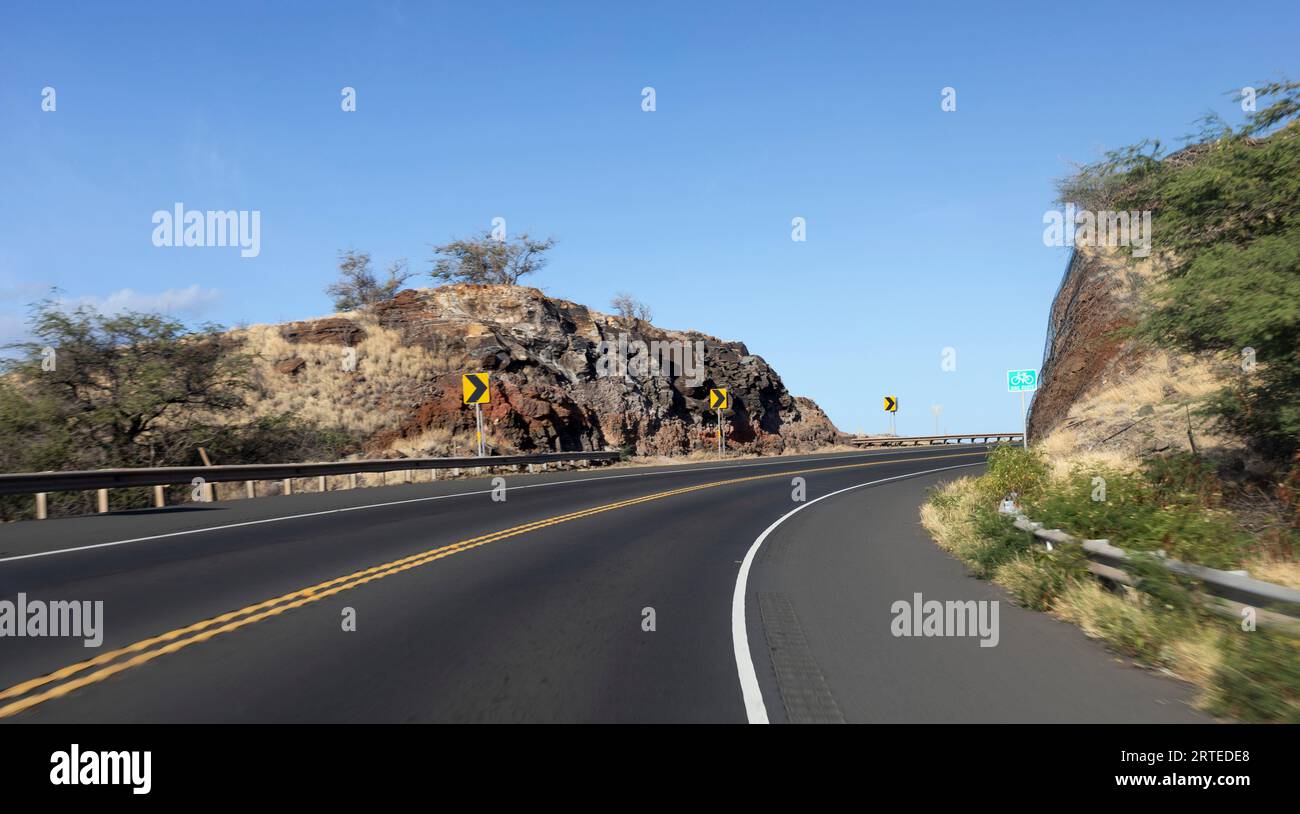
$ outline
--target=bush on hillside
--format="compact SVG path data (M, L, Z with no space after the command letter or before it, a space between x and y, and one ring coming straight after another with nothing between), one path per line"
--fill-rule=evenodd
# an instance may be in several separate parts
M1258 88L1257 98L1273 102L1248 115L1246 123L1235 130L1213 116L1206 119L1193 147L1166 157L1159 142L1148 141L1110 153L1104 160L1084 166L1059 185L1060 199L1091 210L1151 210L1153 247L1161 259L1162 278L1150 292L1151 310L1136 331L1150 343L1193 353L1210 352L1240 363L1240 373L1203 406L1226 430L1246 439L1257 453L1280 464L1295 456L1300 435L1300 122L1300 82L1279 81Z

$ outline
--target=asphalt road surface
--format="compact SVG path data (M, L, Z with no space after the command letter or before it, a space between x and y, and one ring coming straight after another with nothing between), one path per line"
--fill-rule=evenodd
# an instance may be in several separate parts
M237 501L0 526L0 599L104 601L103 645L88 649L79 638L0 638L0 722L917 722L948 721L1196 722L1187 686L1126 664L1071 626L1013 606L997 588L973 578L920 529L917 510L928 488L945 479L981 471L984 447L949 447L507 476L503 501L486 478ZM919 593L925 601L998 602L996 646L981 647L978 635L895 636L895 602L913 602ZM802 477L807 500L794 499Z

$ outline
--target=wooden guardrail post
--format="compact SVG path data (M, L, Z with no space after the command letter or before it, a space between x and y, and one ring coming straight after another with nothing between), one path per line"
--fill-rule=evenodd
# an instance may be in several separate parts
M287 496L292 494L292 478L283 478L283 494Z
M101 488L97 490L97 509L98 513L108 513L108 490L105 488Z
M256 486L255 481L247 480L245 483L245 490L247 498L251 499L256 497Z
M327 491L327 487L326 476L322 475L318 479L318 483L319 491L323 493Z
M41 520L47 519L47 493L40 492L35 494L36 500L36 519Z
M155 485L153 488L153 504L155 508L161 508L165 506L165 499L164 486L160 485Z

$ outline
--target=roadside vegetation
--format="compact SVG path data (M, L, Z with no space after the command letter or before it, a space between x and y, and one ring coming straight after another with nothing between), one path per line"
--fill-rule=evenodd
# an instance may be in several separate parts
M555 238L537 239L525 233L509 238L485 229L468 237L454 239L447 243L432 246L433 256L429 273L436 284L518 285L521 278L538 272L550 262L547 254L556 244ZM400 258L390 263L385 278L381 279L373 271L371 254L348 248L339 253L338 278L324 290L332 299L336 310L342 312L362 311L378 303L392 300L412 276L407 259ZM628 299L633 312L623 314L648 321L651 313L646 305ZM617 298L613 307L620 308Z
M1050 465L1040 452L1005 446L993 452L985 475L953 481L936 490L922 510L922 522L939 544L965 562L977 576L1003 585L1019 605L1056 615L1143 664L1165 670L1200 687L1200 707L1213 714L1242 720L1300 722L1300 641L1260 629L1246 631L1239 620L1215 615L1194 602L1195 585L1168 572L1153 558L1165 556L1219 568L1246 570L1258 578L1256 563L1274 566L1268 577L1300 588L1300 570L1294 560L1300 536L1293 530L1272 537L1255 535L1231 508L1234 488L1193 455L1148 460L1135 469L1106 468L1083 456L1063 467ZM1124 550L1152 557L1135 563L1136 586L1106 585L1088 572L1081 548L1061 545L1050 551L997 510L1002 498L1014 494L1026 515L1050 528L1059 527L1080 538L1105 538ZM1100 491L1096 478L1104 478L1104 500Z
M1199 705L1212 714L1249 721L1300 721L1300 641L1209 612L1195 600L1195 584L1164 569L1156 559L1165 556L1300 588L1300 213L1300 82L1280 81L1257 88L1258 108L1236 129L1214 116L1204 119L1192 145L1169 155L1152 140L1110 153L1059 183L1060 201L1089 210L1152 210L1155 277L1144 291L1141 317L1126 333L1154 355L1173 354L1186 361L1213 359L1226 378L1183 363L1174 388L1160 381L1160 396L1142 402L1159 406L1174 392L1192 415L1205 419L1224 443L1211 452L1161 453L1142 458L1060 431L1032 450L1004 447L992 453L985 475L954 481L934 492L922 512L923 523L939 544L967 563L977 576L1002 584L1019 604L1059 616L1141 663L1170 672L1200 687ZM1052 552L997 510L1011 496L1029 518L1084 539L1102 538L1135 555L1132 586L1106 584L1091 574L1079 546L1059 546Z
M200 448L216 463L246 463L335 459L357 446L352 437L285 412L248 414L248 404L262 398L254 377L255 358L245 351L244 340L212 324L193 328L155 313L104 314L90 307L66 308L51 299L34 305L29 326L31 341L10 346L12 356L0 362L0 472L19 472L203 464ZM49 496L50 515L94 512L94 493L54 493ZM35 510L30 495L0 497L0 520L29 518ZM150 506L149 489L115 489L110 492L112 510Z
M370 253L350 249L340 252L338 266L339 278L326 288L326 293L332 298L335 309L341 312L366 308L377 303L393 299L407 280L414 274L409 271L407 260L403 258L394 261L389 265L386 278L381 281L373 271Z
M1256 108L1237 129L1212 114L1203 119L1192 145L1168 155L1159 141L1146 141L1109 153L1102 161L1086 165L1059 184L1059 201L1091 210L1150 210L1153 214L1152 239L1160 277L1148 293L1148 310L1133 334L1155 348L1217 356L1238 372L1199 404L1202 414L1212 417L1221 429L1244 440L1251 451L1280 470L1292 464L1300 437L1300 121L1300 82L1278 81L1257 88Z
M382 430L392 430L396 418L380 406L436 374L453 369L452 361L404 344L396 332L377 325L370 306L393 299L413 274L404 258L391 262L382 278L374 270L370 253L349 248L339 254L337 279L325 289L339 312L348 312L366 331L356 350L372 362L370 375L338 377L338 348L308 344L290 345L273 325L227 330L213 323L192 327L157 313L103 313L90 306L70 307L52 298L33 304L28 327L29 341L8 346L0 366L0 472L17 472L187 465L230 464L335 460L359 452L363 440ZM513 284L544 267L554 239L536 240L524 233L508 241L485 232L435 246L430 274L437 283ZM94 512L94 492L54 493L47 498L50 517ZM152 506L151 489L111 489L110 510ZM31 518L35 510L31 495L0 497L0 521ZM466 447L464 440L435 430L410 443L455 455ZM295 362L291 373L278 372L276 364ZM181 500L190 487L168 487ZM291 374L297 387L282 386Z

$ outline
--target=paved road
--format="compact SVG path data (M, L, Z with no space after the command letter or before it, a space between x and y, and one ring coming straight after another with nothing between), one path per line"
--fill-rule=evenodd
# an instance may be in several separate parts
M0 700L0 720L7 722L290 722L334 721L741 722L754 719L876 721L998 720L1195 721L1186 687L1121 663L1069 626L1011 607L995 588L971 578L920 531L916 512L925 488L947 477L980 471L983 448L956 447L506 477L506 500L494 501L488 479L291 496L0 527L0 599L103 600L104 644L93 650L72 639L0 638ZM920 591L927 600L1000 600L999 644L982 649L975 638L901 638L890 635L891 605ZM793 501L794 477L804 478L808 502ZM654 610L655 630L643 630L646 608ZM741 607L732 607L742 573Z

